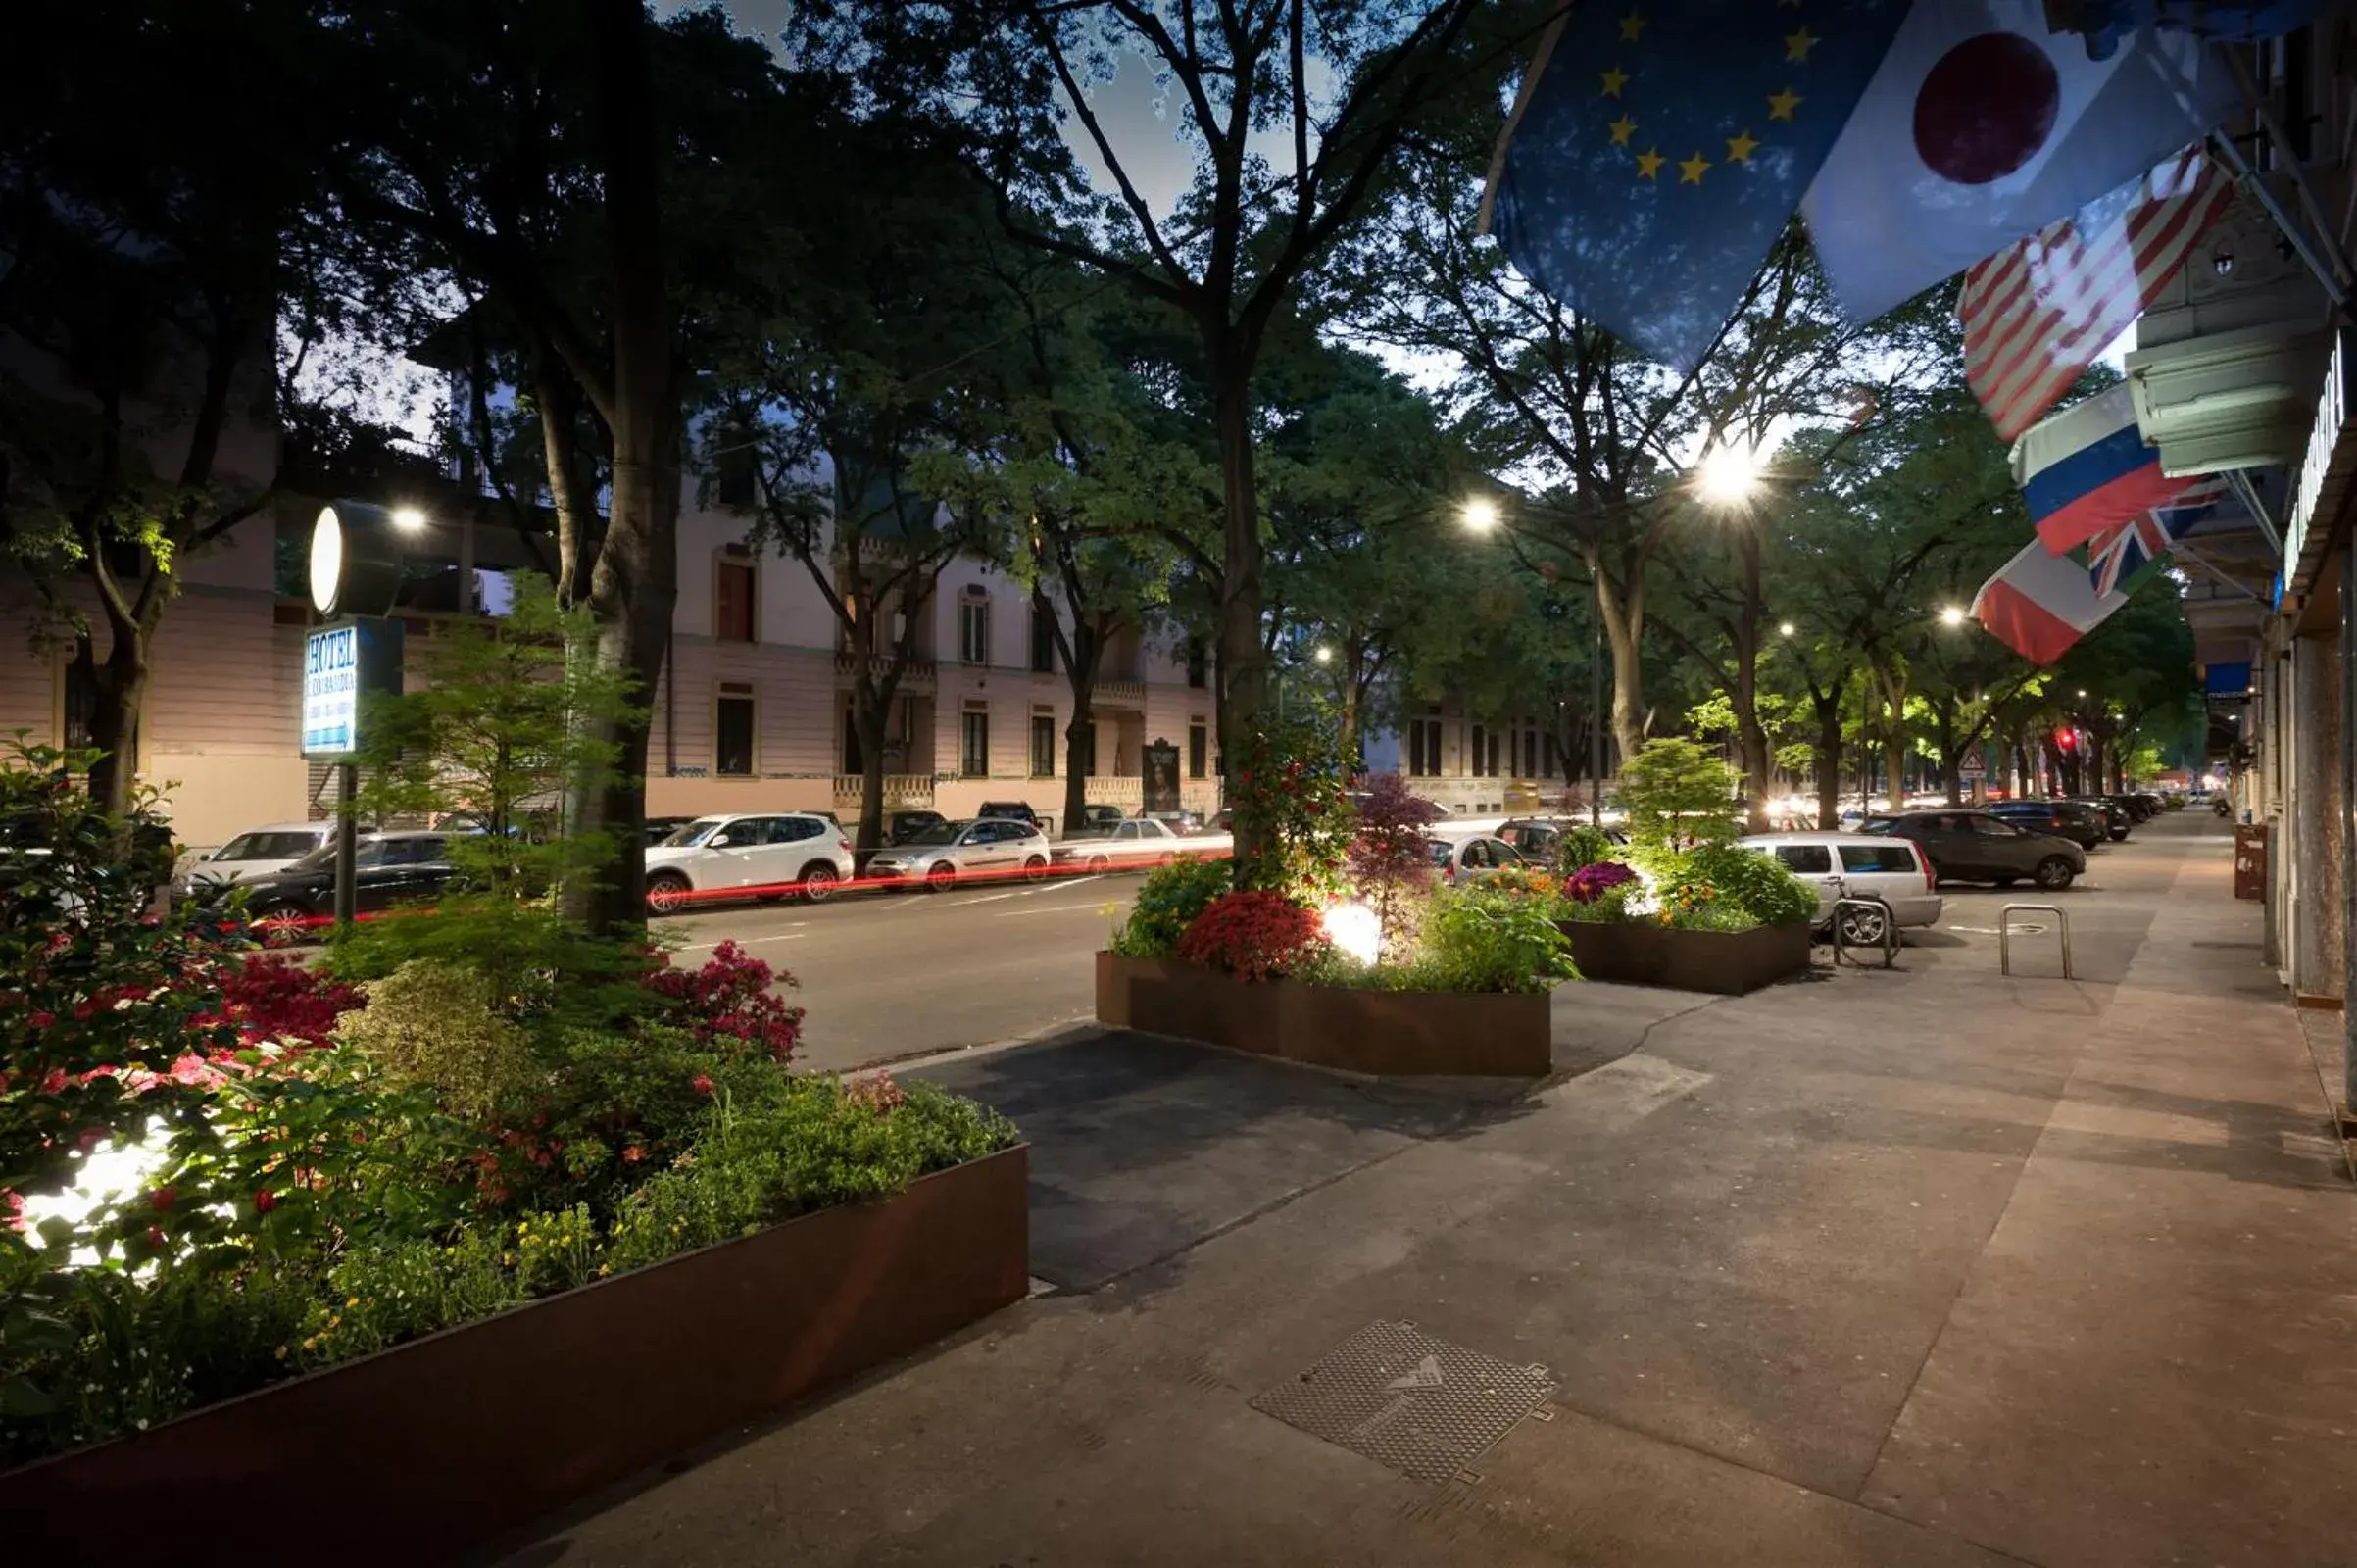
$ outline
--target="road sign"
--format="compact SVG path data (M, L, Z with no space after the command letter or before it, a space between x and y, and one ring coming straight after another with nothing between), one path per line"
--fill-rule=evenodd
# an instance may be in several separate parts
M1958 760L1958 773L1961 778L1980 778L1986 775L1986 760L1979 752L1971 752Z

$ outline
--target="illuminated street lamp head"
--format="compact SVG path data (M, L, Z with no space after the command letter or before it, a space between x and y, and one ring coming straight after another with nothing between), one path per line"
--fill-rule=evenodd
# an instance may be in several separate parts
M1333 650L1330 646L1320 645L1314 650L1313 657L1316 662L1321 665L1326 665L1332 662L1334 655Z
M1497 527L1500 519L1499 509L1495 501L1487 497L1475 497L1466 503L1463 513L1463 519L1466 526L1476 532L1490 532Z
M2086 689L2077 689L2076 696L2081 699L2087 698L2089 695Z
M1755 448L1742 443L1731 443L1714 449L1705 456L1696 470L1695 481L1698 492L1704 500L1722 507L1739 506L1749 500L1758 488L1761 475L1758 454Z
M1959 607L1951 605L1942 608L1940 613L1941 624L1951 627L1962 625L1967 618L1967 612Z
M428 519L424 512L416 506L402 506L391 509L390 519L394 525L406 532L417 532L426 528Z
M1789 637L1795 635L1797 629L1794 623L1788 621L1779 623L1778 630L1780 636Z

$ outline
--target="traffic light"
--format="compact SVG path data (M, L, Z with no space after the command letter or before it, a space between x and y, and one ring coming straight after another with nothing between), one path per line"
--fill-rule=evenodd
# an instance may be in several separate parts
M2079 742L2075 729L2067 727L2060 727L2055 731L2054 740L2058 750L2067 753L2075 751Z

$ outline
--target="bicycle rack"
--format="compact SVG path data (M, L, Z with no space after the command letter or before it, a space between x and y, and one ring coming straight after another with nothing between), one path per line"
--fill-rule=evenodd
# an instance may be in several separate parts
M1834 964L1838 967L1850 950L1842 939L1842 915L1848 910L1870 911L1881 916L1884 936L1878 945L1883 954L1883 968L1891 968L1901 943L1894 913L1884 901L1843 896L1835 901L1832 924ZM1868 966L1854 958L1847 960L1859 968Z
M2017 913L2043 912L2052 914L2055 918L2059 935L2062 971L2061 979L2074 980L2071 954L2071 937L2067 911L2052 904L2008 904L2001 908L1998 932L2000 940L2000 973L2010 975L2010 954L2009 945L2013 918Z

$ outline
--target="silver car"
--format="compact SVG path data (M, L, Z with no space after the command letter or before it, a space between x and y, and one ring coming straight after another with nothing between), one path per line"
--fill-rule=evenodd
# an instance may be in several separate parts
M1888 922L1902 930L1931 927L1939 921L1943 906L1931 865L1918 846L1906 840L1879 835L1814 831L1752 836L1738 840L1739 847L1766 854L1784 864L1818 894L1818 909L1813 922L1820 932L1831 927L1839 899L1878 902L1888 912ZM1842 941L1849 945L1876 946L1885 941L1884 917L1853 909L1843 916Z
M245 830L217 849L184 859L175 869L170 888L173 900L179 900L206 886L239 883L280 872L313 852L334 841L336 822L329 820L275 823Z
M1138 818L1077 831L1053 848L1056 866L1099 872L1163 865L1180 858L1226 858L1232 851L1232 837L1223 833L1181 834L1161 819Z
M943 820L877 854L868 863L867 875L880 885L923 886L936 892L968 882L1044 878L1051 872L1055 849L1036 825L1014 818Z

